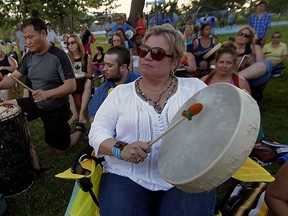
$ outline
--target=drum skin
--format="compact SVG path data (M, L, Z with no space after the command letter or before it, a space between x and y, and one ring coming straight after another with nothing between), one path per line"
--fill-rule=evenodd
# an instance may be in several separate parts
M187 110L190 106L196 103L203 103L203 110L197 115L193 117L191 121L185 120L175 128L164 136L159 153L158 165L161 176L169 183L186 192L202 192L211 190L223 183L233 175L242 165L250 153L256 141L260 125L260 115L259 108L255 100L251 96L240 89L228 83L218 83L206 87L197 93L186 102L176 114L170 123L171 125L182 117L181 114L183 110Z
M19 107L15 107L8 110L7 114L1 115L0 124L0 188L0 192L6 196L15 195L23 191L29 187L33 182L33 176L32 163L30 153L30 134L27 125L26 117L22 113Z

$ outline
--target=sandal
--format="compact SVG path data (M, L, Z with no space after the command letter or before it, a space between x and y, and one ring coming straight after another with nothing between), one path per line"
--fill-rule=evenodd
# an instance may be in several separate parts
M79 131L83 133L85 133L86 129L85 124L81 122L77 122L79 123L76 123L75 131Z
M53 166L49 167L44 164L40 162L39 163L39 169L33 168L35 173L37 174L41 174L50 172L54 167Z

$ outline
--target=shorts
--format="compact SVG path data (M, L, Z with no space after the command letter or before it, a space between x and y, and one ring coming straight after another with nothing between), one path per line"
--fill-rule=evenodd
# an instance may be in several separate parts
M45 142L52 147L59 150L67 150L70 145L70 127L68 122L70 115L70 110L68 102L62 105L51 110L43 110L37 107L31 96L27 98L23 98L17 99L18 104L27 115L27 120L30 121L34 120L40 117L42 121L44 126L45 136Z
M268 83L268 82L271 77L272 69L272 62L268 60L262 60L259 62L265 63L267 68L266 73L262 76L256 79L250 80L248 80L249 84L251 88L262 85Z

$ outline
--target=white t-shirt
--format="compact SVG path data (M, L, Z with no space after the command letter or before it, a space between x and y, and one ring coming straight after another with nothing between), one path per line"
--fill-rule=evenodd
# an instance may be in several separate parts
M136 94L135 87L135 81L130 83L117 86L108 96L100 107L91 126L89 134L89 143L95 150L97 156L103 156L99 151L100 144L106 139L111 138L128 143L132 143L138 140L146 142L153 140L159 136L168 126L174 116L184 103L197 92L206 86L202 81L196 78L178 78L178 88L175 94L170 97L160 115L155 111L153 107L143 100ZM174 186L165 181L160 175L157 164L158 154L162 139L161 139L152 146L152 151L142 163L136 164L120 160L113 156L105 155L104 172L112 173L127 177L143 187L153 191L162 190L168 190Z

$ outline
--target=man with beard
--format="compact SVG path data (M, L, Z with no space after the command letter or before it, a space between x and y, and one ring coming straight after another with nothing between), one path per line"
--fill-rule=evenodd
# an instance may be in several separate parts
M116 46L109 49L106 53L104 59L104 63L105 65L102 72L106 80L101 86L97 88L88 106L88 114L91 124L93 121L96 113L103 102L111 91L113 89L118 85L131 82L138 78L141 74L133 73L128 69L129 65L130 65L131 55L128 49L120 46Z

